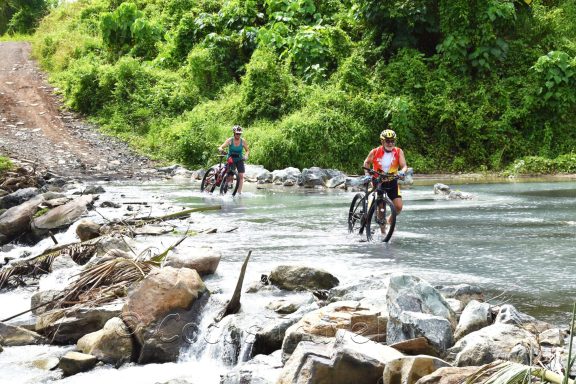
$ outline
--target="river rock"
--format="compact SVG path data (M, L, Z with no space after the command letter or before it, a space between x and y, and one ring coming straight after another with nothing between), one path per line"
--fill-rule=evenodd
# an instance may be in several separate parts
M176 268L188 268L196 270L201 276L214 274L216 271L222 256L221 252L211 247L191 247L183 249L176 249L174 253L169 254L165 261L165 266L170 266Z
M2 344L5 346L22 346L29 345L48 344L49 342L46 338L42 336L35 332L19 327L6 324L0 322L0 336L2 339Z
M49 231L68 227L85 213L94 200L94 195L85 195L76 198L64 205L54 208L43 215L34 219L30 225L36 236L42 236Z
M180 348L188 343L191 337L188 333L195 330L200 313L209 296L207 289L199 275L194 269L166 267L152 272L130 290L121 317L129 327L138 344L139 354L137 362L142 364L152 362L166 362L175 361L178 357Z
M403 274L393 274L390 278L387 294L388 310L389 315L387 331L387 344L392 344L422 336L427 338L437 350L437 354L442 354L452 343L452 333L457 324L456 315L440 293L427 282L417 277Z
M491 309L489 303L481 303L475 300L471 300L463 311L460 317L459 322L454 334L454 339L457 340L468 334L491 324L492 320Z
M21 204L25 202L38 195L39 191L38 188L32 187L20 189L14 192L4 196L0 198L0 208L8 209Z
M310 341L318 343L325 343L335 336L338 329L344 329L372 338L378 338L386 332L386 320L381 317L379 312L366 308L361 307L359 302L351 301L333 303L306 314L295 324L291 326L287 329L282 345L283 357L285 361L292 353L301 341Z
M104 188L102 186L98 185L90 185L86 187L82 192L83 195L94 195L101 194L106 192Z
M44 201L44 197L42 195L38 195L24 203L9 209L0 216L0 237L4 237L4 241L0 245L4 244L13 238L29 230L30 228L31 219L37 211L40 204Z
M221 377L220 384L236 384L240 383L245 384L277 384L280 376L283 365L280 358L280 351L277 351L269 355L258 355L247 362L239 364L225 374Z
M131 360L133 349L133 342L128 328L121 319L116 316L107 321L102 330L87 334L78 340L77 344L77 348L84 353L95 356L99 360L103 362L115 365L117 367Z
M508 324L496 323L469 334L460 339L453 347L448 350L447 360L457 366L483 365L499 359L504 360L527 364L531 361L530 350L534 351L538 351L538 346L535 336L529 332L514 325Z
M76 233L81 242L96 238L100 236L100 232L99 232L101 225L93 222L92 220L84 219L79 222L76 228Z
M95 367L98 361L96 357L86 354L78 352L70 351L65 354L61 359L58 365L59 368L63 370L64 376L70 376L81 372L85 372L90 370Z
M446 298L452 298L460 301L464 307L472 300L476 300L480 302L484 302L485 300L484 294L481 288L477 286L466 284L457 284L459 285L439 286L433 287L442 294Z
M324 181L330 178L329 174L325 170L318 167L313 167L311 168L304 168L303 170L298 184L306 188L313 188L317 186L324 186Z
M540 321L529 315L519 312L514 306L509 304L506 304L501 306L495 320L495 323L512 324L523 328L535 334L539 334L546 330L554 328L551 324Z
M322 289L331 289L339 284L339 280L331 274L323 270L301 266L294 266L282 265L277 267L270 273L269 278L270 282L281 289L293 291L313 290Z
M55 343L60 344L66 344L75 343L84 335L101 329L110 318L120 316L123 304L123 301L118 301L97 307L93 307L56 309L41 314L36 320L36 331L41 334L46 335Z
M430 374L443 367L451 367L450 364L438 358L425 355L419 355L415 356L403 356L388 362L385 367L383 375L383 383L408 384L414 384L421 378Z
M402 356L400 352L390 347L372 341L354 333L339 329L335 337L323 344L304 341L300 343L284 367L279 380L279 384L299 383L303 384L322 383L338 384L359 383L377 383L382 377L385 367L389 362Z
M268 182L272 182L272 173L266 169L262 165L248 164L245 167L245 174L244 176L246 181L251 182L260 182L260 181L264 182L268 180Z
M286 186L288 182L288 184L293 185L297 183L301 176L301 171L297 168L289 167L281 170L276 170L272 172L272 183Z

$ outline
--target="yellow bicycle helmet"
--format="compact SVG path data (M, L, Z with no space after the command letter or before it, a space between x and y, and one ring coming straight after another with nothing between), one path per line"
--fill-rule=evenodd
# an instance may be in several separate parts
M381 132L380 137L381 140L391 139L395 140L397 136L395 132L393 130L389 129L386 129Z

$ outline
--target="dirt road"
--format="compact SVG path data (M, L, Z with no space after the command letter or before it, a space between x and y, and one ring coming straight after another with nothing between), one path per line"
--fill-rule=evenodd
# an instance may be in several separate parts
M30 57L30 45L24 42L0 42L0 155L11 157L27 162L35 163L39 169L47 169L58 175L85 178L119 179L137 177L150 177L155 164L147 158L137 155L124 143L116 139L100 134L95 127L73 113L66 110L54 92L54 88L47 83L45 76Z

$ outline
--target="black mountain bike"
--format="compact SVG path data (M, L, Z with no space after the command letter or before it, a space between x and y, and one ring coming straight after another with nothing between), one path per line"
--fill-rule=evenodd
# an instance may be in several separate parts
M372 240L377 230L380 230L381 237L383 242L388 242L394 232L396 221L396 210L393 203L387 195L385 188L380 188L383 183L401 178L398 175L382 173L363 167L371 176L366 176L360 180L365 189L364 192L357 193L353 199L349 209L348 220L348 226L349 232L361 235L365 235L368 241ZM378 193L379 189L382 193Z
M228 191L232 192L232 196L236 195L238 188L238 172L236 171L232 157L228 157L227 155L219 154L220 160L219 164L213 166L208 170L206 172L201 183L201 191L205 191L211 193L218 187L221 195L225 195ZM221 161L226 157L226 162Z

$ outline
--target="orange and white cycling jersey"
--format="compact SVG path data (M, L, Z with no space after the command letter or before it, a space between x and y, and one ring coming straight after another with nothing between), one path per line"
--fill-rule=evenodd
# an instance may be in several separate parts
M386 152L382 146L377 147L372 150L373 156L373 169L376 171L386 173L397 173L399 168L399 162L400 148L394 147L391 152Z

